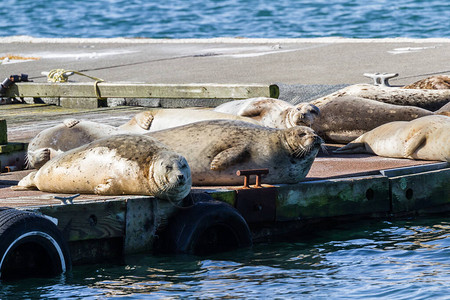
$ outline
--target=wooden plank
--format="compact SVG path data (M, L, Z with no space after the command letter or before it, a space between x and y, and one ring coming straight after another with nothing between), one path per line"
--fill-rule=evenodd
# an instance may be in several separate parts
M430 171L442 169L450 167L450 163L444 162L441 162L437 163L421 165L405 167L385 170L381 170L380 173L385 176L390 177L394 177L413 174Z
M8 142L7 135L7 124L5 119L0 119L0 145L8 144L6 143Z
M392 194L392 209L393 213L398 213L413 212L434 207L444 206L450 204L450 168L437 170L432 171L390 178L389 178Z
M64 97L75 98L79 97L90 98L97 98L97 94L104 98L118 97L129 98L163 98L186 99L202 99L206 98L215 99L243 99L257 97L267 97L278 98L279 94L279 89L277 85L271 85L249 84L245 85L235 84L157 84L135 83L117 83L103 82L98 84L98 94L96 93L95 87L94 83L45 83L23 82L12 85L6 92L6 97Z
M283 185L278 188L277 209L277 221L284 221L343 216L358 215L367 215L379 213L388 213L390 209L390 203L388 177L380 176L367 176L363 177L359 177L331 180L321 180L304 182L294 185Z
M126 202L123 200L114 200L110 201L94 202L66 205L45 206L38 209L40 213L58 219L58 227L63 233L66 238L69 242L76 241L94 239L100 239L118 237L124 237L125 231L125 220Z
M10 142L12 143L0 144L0 154L5 153L9 153L26 149L28 144L24 143Z

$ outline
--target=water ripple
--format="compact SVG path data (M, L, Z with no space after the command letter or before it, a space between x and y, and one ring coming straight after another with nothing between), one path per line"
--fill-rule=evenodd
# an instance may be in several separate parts
M139 0L58 1L4 0L0 9L0 26L3 36L20 35L29 35L37 37L136 37L159 38L202 38L225 37L274 38L303 38L337 36L356 38L408 37L415 38L440 37L450 37L450 28L447 23L450 18L450 2L437 0L399 0L394 2L386 0L367 1L363 0L310 1L304 0L282 0L276 1L244 0L211 1L193 0L189 1L171 0L158 2Z

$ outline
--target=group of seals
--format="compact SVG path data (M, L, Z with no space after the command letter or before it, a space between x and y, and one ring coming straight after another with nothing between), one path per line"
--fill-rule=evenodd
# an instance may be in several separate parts
M125 135L122 134L99 139L77 148L68 151L55 157L42 166L39 170L31 173L20 181L17 188L31 189L36 188L42 191L61 193L83 193L105 195L117 195L128 194L151 195L163 199L175 201L181 200L190 192L191 184L191 178L189 166L185 158L151 137L140 135Z
M264 179L266 183L296 183L306 176L323 141L309 127L297 126L287 129L268 128L257 125L255 120L240 121L243 117L230 115L229 119L225 119L202 121L158 131L151 131L152 125L158 126L158 118L169 124L168 118L162 111L138 113L130 122L119 127L114 127L87 121L71 119L66 120L60 125L44 130L31 141L28 155L30 165L40 170L31 173L20 181L17 188L22 189L36 188L42 191L66 193L92 193L104 195L117 194L138 194L153 195L163 199L179 200L186 196L192 183L199 185L226 185L242 183L242 179L235 174L238 169L269 168L269 175ZM195 110L183 110L185 117L189 120L189 113L200 114ZM222 113L204 110L211 115L226 115ZM169 112L170 117L176 117L176 112ZM131 134L128 130L146 134Z
M255 98L228 102L212 110L180 109L161 109L145 111L137 114L127 123L117 127L92 122L69 119L62 124L41 132L31 142L28 149L29 165L39 170L31 173L19 182L19 188L37 188L43 191L70 193L125 194L137 194L154 195L160 198L180 200L189 193L191 185L229 185L240 184L243 180L236 176L236 169L269 168L269 174L263 179L267 183L296 183L306 176L323 142L322 137L328 141L342 143L352 142L336 152L342 153L367 152L385 156L448 161L450 156L448 147L449 119L445 116L448 108L442 107L439 116L428 110L412 106L399 106L350 95L345 92L294 106L282 100L268 98Z

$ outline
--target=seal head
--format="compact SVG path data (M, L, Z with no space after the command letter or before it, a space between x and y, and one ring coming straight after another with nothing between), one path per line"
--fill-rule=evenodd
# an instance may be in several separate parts
M159 155L153 159L149 167L148 174L149 178L154 184L150 185L155 197L168 200L181 198L182 199L189 194L192 183L191 175L189 165L184 157L175 153L166 152Z

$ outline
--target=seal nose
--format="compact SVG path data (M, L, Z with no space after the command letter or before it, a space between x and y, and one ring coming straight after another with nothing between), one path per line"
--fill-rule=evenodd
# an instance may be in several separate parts
M185 179L184 175L182 174L178 175L177 174L178 181L184 181Z

